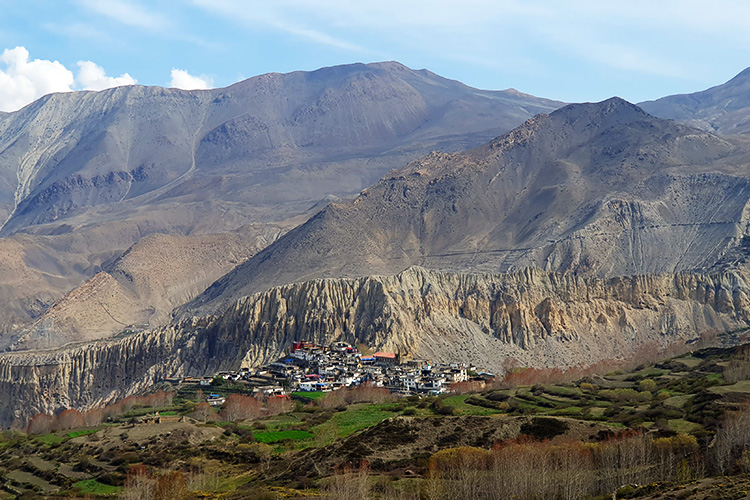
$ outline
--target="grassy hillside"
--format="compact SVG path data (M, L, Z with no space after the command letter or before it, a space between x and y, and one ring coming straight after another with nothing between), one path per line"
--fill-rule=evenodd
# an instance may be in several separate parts
M193 387L180 388L168 407L134 407L120 417L97 426L30 435L6 430L0 439L0 498L225 498L230 499L322 497L329 498L456 498L468 495L466 488L475 487L474 498L490 497L489 487L518 492L518 498L573 498L609 498L615 489L624 498L736 498L750 486L745 474L749 469L750 413L744 405L750 394L750 348L707 349L628 372L616 372L565 384L541 384L512 387L492 386L478 393L428 397L383 398L381 393L377 402L345 403L341 394L297 394L289 412L233 422L221 421L225 412L199 404L201 396ZM528 462L533 481L539 481L539 470L549 472L544 484L499 483L497 477L527 477L503 467ZM210 392L227 395L244 388L225 385ZM144 423L145 418L159 411L160 423ZM566 495L556 488L563 479L569 482ZM731 476L720 480L708 477L720 474Z

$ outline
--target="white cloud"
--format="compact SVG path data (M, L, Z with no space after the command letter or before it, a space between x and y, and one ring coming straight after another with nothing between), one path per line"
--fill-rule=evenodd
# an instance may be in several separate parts
M171 74L171 80L170 87L186 90L201 90L208 89L213 87L213 83L211 78L201 75L200 77L189 74L186 70L176 69L172 69Z
M5 49L0 58L0 111L14 111L42 96L49 93L71 91L75 82L73 73L62 64L57 61L42 60L38 59L30 60L28 49L19 46L12 49Z
M77 76L77 80L81 88L85 90L103 90L109 88L128 85L134 85L138 82L127 73L117 77L111 77L107 76L104 69L91 61L80 61L76 64L79 66L79 72Z
M79 68L77 76L60 62L40 59L30 59L30 54L25 47L20 46L12 49L5 49L0 58L0 111L15 111L43 96L50 93L80 90L99 90L119 86L137 84L136 80L127 73L117 77L107 76L104 69L91 61L79 61L77 64Z

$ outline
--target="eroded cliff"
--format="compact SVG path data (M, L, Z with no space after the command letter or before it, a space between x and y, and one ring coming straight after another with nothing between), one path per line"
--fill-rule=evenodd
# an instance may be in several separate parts
M22 423L34 413L68 407L86 408L127 396L167 377L211 374L215 371L262 364L282 354L293 340L306 338L319 342L342 340L438 361L456 360L471 361L499 373L509 356L523 364L540 367L586 365L605 359L627 358L647 342L656 349L696 338L702 331L732 331L750 325L750 303L745 271L726 271L709 274L670 274L603 279L549 273L532 269L510 274L461 274L432 271L414 267L394 276L318 280L283 286L240 299L221 315L190 319L162 328L121 338L52 351L0 355L0 393L7 395L9 403L0 412L2 424Z

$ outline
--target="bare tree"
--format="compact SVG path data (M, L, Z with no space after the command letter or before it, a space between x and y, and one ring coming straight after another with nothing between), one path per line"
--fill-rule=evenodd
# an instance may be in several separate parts
M369 464L363 461L357 470L347 468L334 475L326 486L323 498L327 500L347 500L358 499L365 500L370 498L368 481L370 476Z
M84 418L83 414L79 411L74 409L68 409L60 413L57 417L57 425L59 429L71 429L85 426Z
M46 434L55 430L56 420L54 416L42 413L36 415L31 419L27 428L27 434Z

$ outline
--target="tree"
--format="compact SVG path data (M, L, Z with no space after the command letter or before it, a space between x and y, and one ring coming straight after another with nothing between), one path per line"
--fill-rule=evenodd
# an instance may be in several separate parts
M222 407L221 414L224 420L229 422L233 422L240 420L252 418L256 418L262 415L263 408L262 402L258 399L253 397L237 394L231 394L226 399Z
M81 427L85 425L83 414L79 411L74 409L68 409L60 413L57 417L57 427L60 429L71 429Z
M34 416L29 423L27 430L27 434L45 434L51 432L55 429L56 421L55 417L44 413L41 413Z
M196 405L192 417L205 423L210 413L211 409L211 405L207 402L203 402Z
M153 500L181 500L187 498L188 494L186 478L180 471L174 471L163 474L157 478L153 490Z

